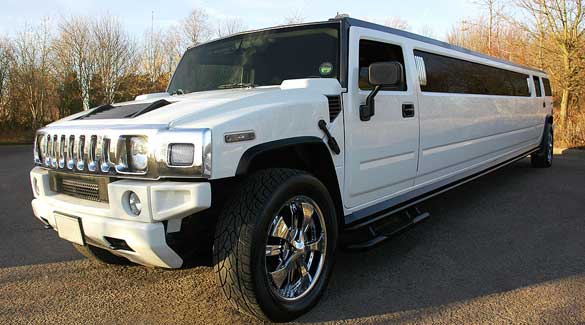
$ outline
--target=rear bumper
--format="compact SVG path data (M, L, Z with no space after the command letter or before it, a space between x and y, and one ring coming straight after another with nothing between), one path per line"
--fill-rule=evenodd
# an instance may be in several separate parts
M50 189L48 171L38 168L31 170L31 180L35 197L32 203L34 214L41 221L59 231L55 217L55 213L81 218L84 240L89 244L106 249L117 255L125 257L134 262L143 265L167 268L180 268L184 260L166 243L167 234L180 231L182 218L211 207L211 189L209 183L195 183L152 181L119 181L108 184L109 203L92 202L53 192ZM143 210L140 216L132 216L124 201L128 190L138 194L143 205ZM116 247L110 239L125 241L127 249Z

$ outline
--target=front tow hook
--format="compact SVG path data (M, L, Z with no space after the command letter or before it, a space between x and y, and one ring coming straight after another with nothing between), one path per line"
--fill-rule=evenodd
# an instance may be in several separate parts
M44 229L49 230L53 229L53 228L46 219L45 219L41 217L41 221L43 224Z

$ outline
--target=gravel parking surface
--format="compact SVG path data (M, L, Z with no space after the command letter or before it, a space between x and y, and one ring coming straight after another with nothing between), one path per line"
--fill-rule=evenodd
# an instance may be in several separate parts
M531 169L527 159L426 202L422 207L433 215L430 219L374 249L359 253L341 252L328 290L319 305L298 322L371 323L585 323L585 154L566 153L557 157L553 169ZM28 180L31 156L30 147L4 146L0 150L3 161L0 166L0 323L90 324L123 323L249 323L254 321L233 311L223 300L215 285L211 266L203 265L176 271L169 271L135 266L127 267L96 265L84 260L52 231L45 230L32 216Z

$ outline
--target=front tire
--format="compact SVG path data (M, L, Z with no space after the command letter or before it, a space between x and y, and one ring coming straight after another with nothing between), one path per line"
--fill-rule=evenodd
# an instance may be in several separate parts
M552 123L546 123L545 129L542 143L541 148L538 152L531 154L531 164L533 168L548 168L552 166L554 150L554 132Z
M218 283L230 303L242 312L262 320L279 321L290 321L309 311L318 301L326 287L333 267L336 248L338 227L334 204L325 186L316 178L304 172L288 169L268 169L256 173L249 177L234 195L220 216L217 227L213 251L214 267Z

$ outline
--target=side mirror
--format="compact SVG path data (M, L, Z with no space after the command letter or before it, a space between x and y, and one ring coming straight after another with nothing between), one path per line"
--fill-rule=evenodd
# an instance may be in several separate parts
M393 61L394 62L379 62L371 64L368 69L368 78L369 82L374 88L367 98L366 103L360 107L360 119L363 121L369 121L375 114L375 103L374 99L380 90L385 87L394 87L401 86L404 82L404 69L401 63Z

